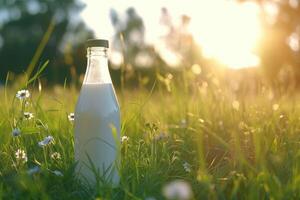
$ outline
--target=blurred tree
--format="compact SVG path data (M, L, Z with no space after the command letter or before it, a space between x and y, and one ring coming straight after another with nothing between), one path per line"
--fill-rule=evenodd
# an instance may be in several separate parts
M0 80L4 80L8 70L17 73L24 72L31 60L51 20L54 20L55 26L50 38L41 56L40 61L50 60L50 64L47 69L47 80L63 82L65 78L70 76L70 68L75 62L71 59L75 57L77 64L81 64L85 61L84 54L84 47L80 44L88 38L92 36L92 32L87 29L77 14L84 6L76 0L66 0L62 1L56 0L0 0ZM68 46L64 46L69 42L73 46L66 52ZM64 55L65 52L72 56Z
M199 63L202 59L200 47L195 43L193 36L189 30L190 17L186 15L182 15L180 23L177 27L173 22L171 16L166 8L161 8L161 24L166 27L166 34L162 36L162 41L166 47L165 51L171 51L177 58L177 65L187 67L191 67L194 63ZM165 54L162 51L161 54Z
M110 14L111 21L113 26L115 30L115 34L113 43L112 48L116 51L120 52L123 57L123 64L122 68L123 72L122 76L129 81L131 85L137 85L141 82L148 83L152 83L155 77L156 70L163 70L165 64L156 52L153 47L145 42L145 29L143 21L141 17L137 13L134 8L128 8L126 11L126 16L125 20L121 20L118 13L113 9L111 9ZM146 81L140 80L144 78L148 79Z
M257 51L261 59L261 63L266 75L269 77L269 81L274 88L282 84L289 87L300 87L300 0L256 0L261 9L261 21L263 30L263 34L258 47ZM248 0L240 0L243 2Z
M153 54L152 47L145 42L145 29L143 21L141 17L137 13L134 8L128 8L126 11L126 20L124 21L121 20L117 12L113 8L110 13L111 22L115 29L115 35L113 45L114 49L123 53L124 61L129 64L134 68L142 67L143 68L147 67L151 67L155 58L152 54Z
M130 63L135 66L135 62L134 59L138 53L139 52L143 49L145 48L144 35L144 24L142 19L136 12L134 8L129 8L126 12L126 21L121 21L119 17L117 12L113 9L111 10L110 15L112 23L115 29L114 48L120 51L126 50L123 55L125 58L126 62Z
M189 27L191 19L188 15L181 15L179 24L175 24L167 8L162 8L161 13L160 24L165 28L164 35L162 35L158 44L157 48L161 57L165 60L167 64L179 71L186 70L192 72L197 72L195 77L197 80L197 84L203 82L210 82L209 74L213 73L213 67L216 72L218 65L214 64L211 60L204 58L202 52L200 45L196 42L192 33L190 32ZM182 83L183 80L179 81ZM183 77L180 78L184 79Z

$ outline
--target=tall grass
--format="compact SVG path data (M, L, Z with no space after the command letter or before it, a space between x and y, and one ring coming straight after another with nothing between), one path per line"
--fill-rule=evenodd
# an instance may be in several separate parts
M272 100L268 95L271 91L263 89L255 95L239 96L228 87L208 79L207 83L188 71L182 74L186 84L177 84L183 78L167 76L159 77L151 90L140 88L136 90L122 90L123 95L119 95L122 115L122 136L128 136L128 140L123 141L121 151L121 184L115 189L108 184L100 183L95 191L76 180L74 174L74 155L73 122L68 120L68 114L74 111L74 106L79 92L71 88L57 86L51 89L41 90L34 84L28 85L31 96L26 101L14 98L18 88L7 86L0 91L3 98L0 102L0 198L5 199L145 199L152 197L156 199L164 199L163 189L168 183L178 179L183 180L190 185L193 193L191 199L300 199L300 141L299 104L296 97L280 97ZM55 142L41 148L37 143L49 135L53 136ZM28 158L27 163L17 159L15 154L18 149L24 150ZM32 112L34 117L28 120L24 118L23 112ZM13 136L12 131L17 126L21 131L20 136ZM62 156L59 160L50 157L56 152ZM64 175L56 174L57 170ZM34 166L39 169L34 171Z

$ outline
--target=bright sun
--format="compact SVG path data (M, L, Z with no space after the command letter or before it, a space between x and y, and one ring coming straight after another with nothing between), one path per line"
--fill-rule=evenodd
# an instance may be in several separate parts
M219 0L198 0L196 4L193 0L187 0L184 4L179 0L169 0L163 1L155 0L150 4L145 7L144 2L137 0L133 0L130 5L121 0L107 1L100 2L91 0L86 0L87 6L82 15L86 22L95 32L98 37L102 37L109 38L114 36L114 30L110 23L109 14L109 10L113 7L119 10L124 10L133 5L143 18L146 28L146 39L150 42L159 44L157 49L162 52L162 55L170 65L176 65L178 59L172 55L165 52L165 48L161 46L159 30L159 14L161 7L165 6L176 15L179 16L184 13L191 17L190 30L196 40L202 48L204 56L208 58L213 58L217 60L221 63L231 68L240 68L258 66L260 62L259 57L254 54L253 50L256 45L261 34L261 29L259 17L259 8L257 4L253 2L247 3L238 3L237 1Z
M255 66L259 65L260 59L252 52L257 42L261 32L260 23L258 16L258 8L256 4L252 3L246 3L240 4L235 2L223 1L205 1L210 3L201 9L201 7L196 17L194 16L195 21L191 25L191 30L197 41L201 44L203 51L205 57L214 58L231 68L241 68Z

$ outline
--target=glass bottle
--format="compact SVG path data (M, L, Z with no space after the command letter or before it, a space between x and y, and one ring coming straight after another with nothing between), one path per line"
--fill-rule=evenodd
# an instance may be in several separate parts
M84 80L77 103L75 113L75 147L75 161L77 162L76 171L80 179L85 182L92 185L96 183L96 180L105 180L110 182L115 185L119 183L118 166L119 161L120 131L120 111L119 106L111 79L108 67L108 60L107 56L108 42L107 40L94 40L88 40L86 44L87 48L87 68Z

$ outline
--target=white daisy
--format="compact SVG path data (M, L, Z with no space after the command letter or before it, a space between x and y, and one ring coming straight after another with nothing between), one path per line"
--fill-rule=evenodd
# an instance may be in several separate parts
M121 139L121 143L127 142L129 139L129 137L127 136L122 136Z
M285 118L284 117L284 115L282 114L278 117L281 119Z
M12 131L12 136L14 136L15 137L20 135L21 134L21 130L18 128L14 128Z
M181 180L176 180L169 183L163 187L163 195L168 199L173 200L177 199L184 200L188 200L192 198L193 194L191 189L190 184L185 181Z
M63 174L62 172L58 170L55 170L51 172L53 173L53 174L57 176L61 176L62 178Z
M27 156L25 151L21 149L19 149L15 152L15 156L17 160L18 161L24 163L26 163L28 160Z
M27 90L21 90L17 92L16 97L21 100L28 98L30 95L29 91Z
M186 172L190 173L191 171L191 166L188 162L184 162L183 167Z
M47 146L49 144L54 142L54 138L52 136L48 136L44 138L45 139L39 142L38 143L39 146L42 147Z
M204 119L200 118L199 117L198 122L199 122L203 124L205 122Z
M25 119L28 120L32 119L34 117L33 114L33 113L28 112L24 112L23 114Z
M70 113L68 116L69 121L74 121L75 117L75 114L74 113Z
M50 157L52 158L50 159L56 160L60 160L61 158L61 154L57 152L53 152L55 153L52 153Z

